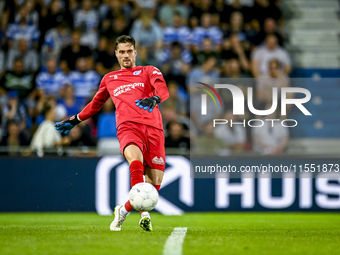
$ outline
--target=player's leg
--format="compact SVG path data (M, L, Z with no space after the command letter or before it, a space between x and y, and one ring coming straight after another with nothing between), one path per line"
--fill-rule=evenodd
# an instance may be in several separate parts
M145 181L151 184L159 191L163 179L164 173L164 171L163 170L155 169L151 169L148 165L145 169Z
M145 169L145 182L147 182L151 184L159 191L163 177L164 173L164 171L156 169L152 169L148 166L146 166ZM152 231L153 230L151 222L151 217L149 213L150 212L142 212L141 215L141 219L139 223L140 227L144 230L148 231Z
M144 182L143 177L144 171L143 160L143 156L141 151L139 147L134 144L130 144L125 147L124 152L124 156L129 163L131 183L131 187L140 182ZM123 205L118 205L115 207L114 214L115 216L113 221L110 226L111 231L120 231L122 225L125 220L128 213L133 210L129 200Z
M155 169L148 166L146 166L145 169L145 182L147 182L151 184L159 191L159 190L161 186L164 174L164 170ZM149 212L142 212L141 218L139 222L139 226L144 230L147 231L151 231L153 230L151 222L151 217Z
M139 183L144 182L143 176L144 174L143 156L142 152L140 148L134 144L129 144L124 150L124 156L128 162L129 163L130 173L131 187ZM133 210L133 208L131 205L129 199L125 204L122 213L126 215L129 212Z

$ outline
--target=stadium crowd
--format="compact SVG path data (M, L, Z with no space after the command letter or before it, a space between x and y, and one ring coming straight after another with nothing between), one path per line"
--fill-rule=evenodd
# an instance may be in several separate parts
M289 86L287 78L291 70L290 57L283 47L285 40L279 0L9 0L0 2L1 27L0 32L0 146L6 146L14 151L17 146L28 146L40 156L46 149L61 146L96 146L98 139L116 138L114 106L110 99L96 116L73 129L68 136L61 136L54 128L54 123L77 113L91 100L99 85L101 78L108 72L120 69L115 56L115 39L120 35L129 34L135 38L138 44L137 65L154 65L162 71L170 92L170 98L160 105L164 123L166 148L178 148L186 151L190 146L189 134L197 147L197 152L207 154L252 151L264 154L279 154L286 148L289 133L280 125L255 131L250 128L231 127L225 124L213 130L211 119L218 118L238 120L232 113L231 94L219 91L224 104L219 107L211 107L213 113L206 116L200 114L200 106L190 110L189 97L192 105L199 105L201 91L196 91L197 84L189 83L192 78L226 78L243 90L247 87L254 87L254 106L270 109L271 87ZM214 139L216 148L206 148L205 143ZM247 111L241 119L255 119ZM195 131L189 132L190 121Z

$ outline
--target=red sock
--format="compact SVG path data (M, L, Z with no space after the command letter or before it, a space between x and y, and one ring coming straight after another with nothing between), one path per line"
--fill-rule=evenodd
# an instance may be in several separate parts
M124 206L127 212L128 211L129 212L133 210L133 207L131 205L129 199L125 204Z
M159 190L161 186L162 185L153 185L157 190L158 192Z
M131 187L132 187L136 184L143 182L144 182L143 177L144 167L142 162L138 160L134 160L136 161L132 161L130 165L130 169ZM125 204L124 206L127 211L129 212L133 210L133 208L131 205L129 199Z
M130 169L131 187L132 187L136 184L143 182L144 182L143 178L144 168L143 164L141 161L137 160L133 161L132 161L130 165Z

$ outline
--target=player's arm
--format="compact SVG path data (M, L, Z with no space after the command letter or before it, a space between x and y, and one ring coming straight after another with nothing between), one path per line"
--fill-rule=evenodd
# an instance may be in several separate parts
M55 128L62 134L68 134L73 127L83 121L91 117L97 113L108 99L110 96L109 92L107 90L106 85L104 79L106 78L104 77L101 82L100 86L97 92L90 103L78 114L73 116L66 120L56 123Z
M157 104L163 102L169 98L169 92L166 83L162 74L158 69L154 67L150 67L149 72L148 72L150 80L151 86L153 86L155 90L155 95L149 98L140 99L135 101L136 105L138 106L142 109L147 110L151 113Z

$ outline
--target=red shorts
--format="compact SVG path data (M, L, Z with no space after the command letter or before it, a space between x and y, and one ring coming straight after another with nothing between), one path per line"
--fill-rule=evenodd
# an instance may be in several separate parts
M163 130L158 129L154 127L143 124L132 122L124 122L119 125L117 132L117 136L119 140L121 153L124 155L124 150L128 145L133 144L139 147L143 154L144 162L144 166L148 166L152 169L165 170L165 143L164 134Z

